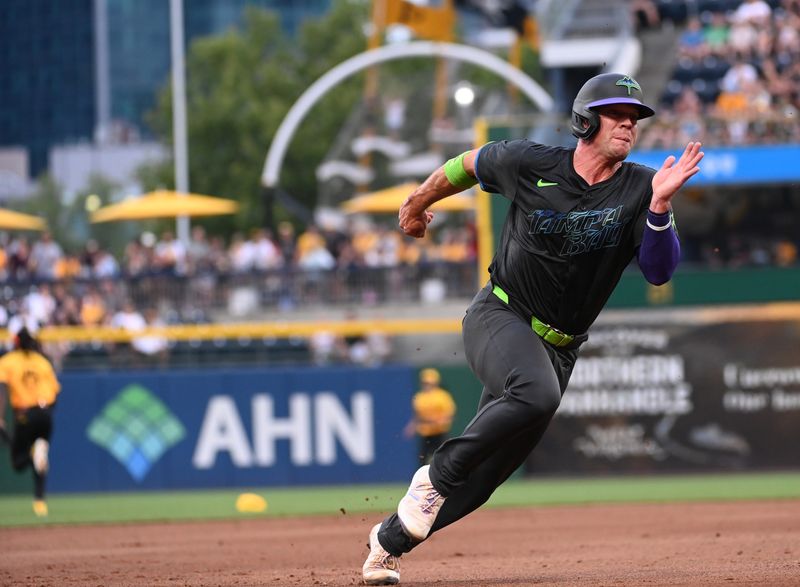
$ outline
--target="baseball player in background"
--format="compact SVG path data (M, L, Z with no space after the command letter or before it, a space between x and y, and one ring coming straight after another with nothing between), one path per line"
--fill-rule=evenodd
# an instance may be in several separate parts
M412 397L412 404L414 415L405 428L405 434L408 438L416 433L419 442L418 449L419 466L429 464L434 453L446 440L452 427L453 420L456 412L456 405L450 393L440 386L441 378L439 371L432 368L425 368L420 373L420 390Z
M479 183L485 191L502 195L511 203L490 269L490 281L474 298L463 321L464 351L470 366L484 386L477 413L461 435L448 440L435 452L431 464L418 469L396 512L372 528L369 537L370 552L362 570L364 582L372 586L399 583L399 558L436 532L476 510L520 466L538 443L558 407L586 334L634 256L648 282L658 285L668 282L679 260L680 248L671 211L671 200L688 179L698 172L702 155L700 142L689 142L679 159L669 156L658 171L625 161L637 139L637 121L655 114L644 102L641 86L630 76L608 72L587 80L573 102L571 128L578 141L576 148L551 147L523 140L490 143L449 160L410 195L399 211L399 225L405 234L422 238L432 217L430 205Z
M50 361L39 351L39 344L24 326L14 337L14 350L0 357L0 428L7 438L5 418L7 395L14 414L14 429L11 438L11 455L13 468L19 472L32 465L34 482L34 495L33 510L38 517L48 516L48 509L45 499L45 482L49 464L49 444L52 428L52 412L60 386Z

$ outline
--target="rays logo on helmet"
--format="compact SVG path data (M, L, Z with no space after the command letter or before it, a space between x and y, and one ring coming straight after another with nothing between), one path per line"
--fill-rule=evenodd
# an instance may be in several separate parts
M615 85L625 87L627 90L629 97L633 90L642 91L640 85L632 77L626 76L616 82Z

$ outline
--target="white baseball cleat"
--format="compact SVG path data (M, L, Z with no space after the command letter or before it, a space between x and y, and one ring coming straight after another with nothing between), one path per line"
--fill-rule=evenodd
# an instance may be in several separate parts
M377 534L380 528L381 524L376 524L369 533L369 544L370 552L362 568L362 574L365 585L394 585L398 583L400 579L399 566L399 558L387 552L379 543Z
M406 534L415 540L422 541L426 539L446 498L441 495L432 485L429 475L429 464L418 469L413 478L407 493L400 501L397 511L398 517Z
M42 438L38 438L33 444L31 451L31 456L34 468L40 475L47 473L49 466L48 456L49 446L48 441Z

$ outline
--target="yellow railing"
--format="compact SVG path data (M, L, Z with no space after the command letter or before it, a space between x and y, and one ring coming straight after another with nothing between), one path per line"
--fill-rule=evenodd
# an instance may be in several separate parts
M175 340L210 340L252 338L307 338L318 332L328 332L344 336L354 336L375 333L395 335L461 333L461 319L382 319L330 321L229 323L224 324L180 325L152 328L137 332L131 332L107 326L97 327L55 326L43 328L37 335L42 342L72 342L77 343L100 342L128 342L135 338L154 336ZM0 331L0 337L10 338L8 331Z

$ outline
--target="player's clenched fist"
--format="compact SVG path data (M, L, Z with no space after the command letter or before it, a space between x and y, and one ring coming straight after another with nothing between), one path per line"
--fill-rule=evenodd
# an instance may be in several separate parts
M416 238L420 238L424 236L428 225L431 221L433 217L433 213L427 210L419 212L414 212L412 203L410 205L410 200L406 200L399 210L399 225L401 229L405 234Z

